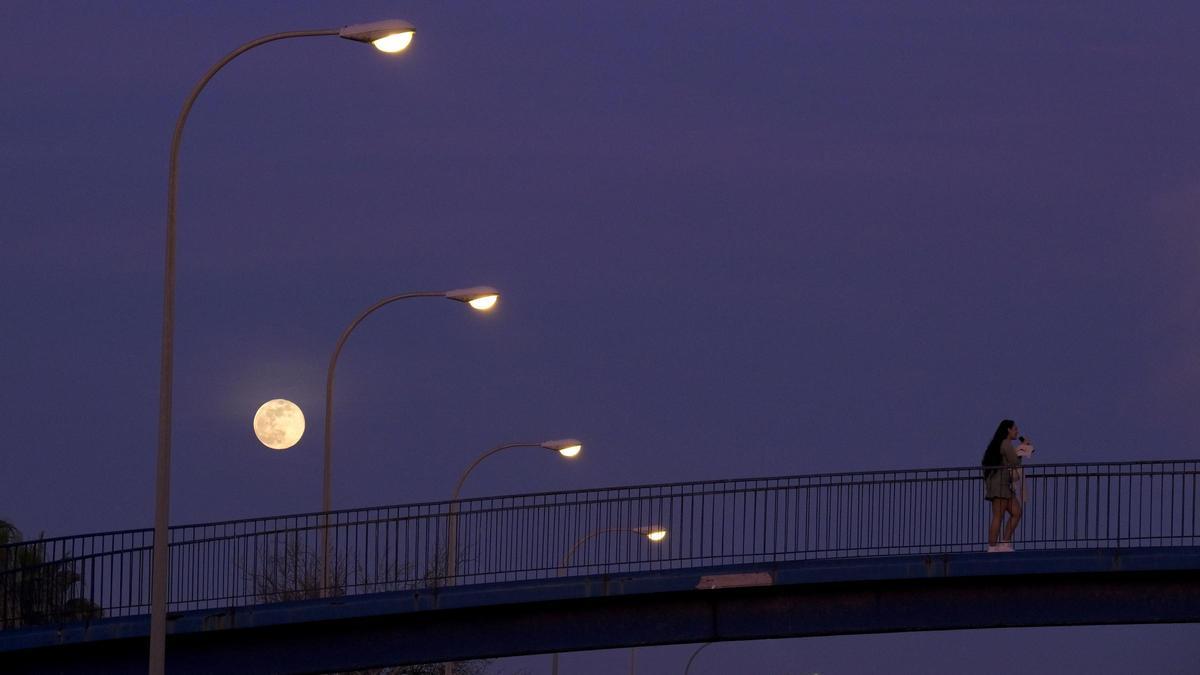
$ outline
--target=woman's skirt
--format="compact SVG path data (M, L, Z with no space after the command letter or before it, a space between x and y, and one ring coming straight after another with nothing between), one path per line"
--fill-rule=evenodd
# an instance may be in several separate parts
M1007 469L995 469L990 472L985 479L985 500L1002 499L1011 499L1013 496L1010 471Z

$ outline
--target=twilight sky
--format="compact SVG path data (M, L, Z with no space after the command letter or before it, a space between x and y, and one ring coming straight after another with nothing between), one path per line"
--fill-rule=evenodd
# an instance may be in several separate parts
M419 28L411 49L397 59L337 38L294 39L254 50L224 69L201 96L186 129L181 164L173 524L318 510L324 370L336 337L358 312L387 294L489 284L505 294L489 316L438 300L412 300L383 309L355 331L338 366L335 508L445 499L469 460L498 442L577 436L587 443L577 463L532 450L498 456L472 474L464 495L830 471L975 465L998 420L1013 416L1038 443L1040 460L1074 462L1197 457L1200 392L1200 123L1200 6L1190 2L284 2L74 2L6 0L0 10L0 390L0 514L34 537L151 526L168 139L184 96L210 64L247 39L280 31L404 17ZM850 673L881 669L902 673L1187 672L1200 656L1200 627L1166 626L980 631L719 644L704 651L692 672ZM306 438L290 452L271 452L254 441L249 421L260 403L281 396L298 402L309 418ZM625 650L563 656L563 672L609 673L626 667ZM642 649L639 672L680 672L693 646ZM497 671L546 671L546 657L498 660ZM984 656L1009 649L1011 662Z

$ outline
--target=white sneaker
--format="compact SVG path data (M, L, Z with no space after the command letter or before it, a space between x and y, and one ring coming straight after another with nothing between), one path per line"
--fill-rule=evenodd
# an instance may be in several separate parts
M986 553L994 553L1001 552L1000 546L986 545Z
M998 552L1014 552L1013 546L1011 542L1002 542L996 547Z

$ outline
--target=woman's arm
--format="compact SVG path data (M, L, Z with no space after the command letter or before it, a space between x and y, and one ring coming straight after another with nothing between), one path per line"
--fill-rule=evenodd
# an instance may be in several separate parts
M1006 440L1001 443L1001 448L1004 464L1009 465L1019 465L1022 463L1022 459L1016 452L1011 441Z

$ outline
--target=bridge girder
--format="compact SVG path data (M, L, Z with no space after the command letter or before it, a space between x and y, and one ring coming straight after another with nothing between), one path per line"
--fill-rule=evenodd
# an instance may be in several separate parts
M179 615L168 643L168 665L172 673L266 673L327 672L391 665L636 646L890 632L1013 627L1200 622L1200 548L1038 552L998 555L899 556L885 559L772 563L446 588L438 590L370 595ZM0 659L17 672L129 672L144 669L147 650L145 617L98 622L84 637L60 631L54 640L48 634L0 635Z

